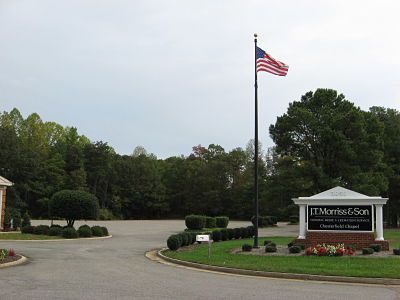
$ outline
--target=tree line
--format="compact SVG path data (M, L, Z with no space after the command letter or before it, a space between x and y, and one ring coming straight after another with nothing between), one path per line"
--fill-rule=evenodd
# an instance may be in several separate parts
M252 140L244 147L227 151L217 143L205 147L198 145L193 147L191 154L159 159L140 146L135 148L131 155L119 155L107 142L90 140L73 127L64 127L54 122L44 122L36 112L24 119L16 108L8 112L0 113L0 174L16 184L8 190L8 206L29 212L34 217L48 218L48 201L54 193L64 189L85 190L97 196L103 218L141 219L148 218L180 218L188 214L226 215L234 219L250 219L253 214L253 166L254 144ZM297 208L292 204L291 197L308 196L339 185L370 195L380 195L391 198L385 209L386 221L396 226L400 215L400 113L394 109L373 106L367 111L363 111L334 90L319 89L302 96L300 100L290 103L287 111L268 130L275 145L259 155L260 193L260 213L286 219L291 215L297 214Z

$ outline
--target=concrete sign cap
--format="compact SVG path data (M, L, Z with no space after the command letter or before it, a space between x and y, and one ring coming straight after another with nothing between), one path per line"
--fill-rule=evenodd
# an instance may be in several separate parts
M12 186L13 184L12 182L1 176L0 177L0 186Z

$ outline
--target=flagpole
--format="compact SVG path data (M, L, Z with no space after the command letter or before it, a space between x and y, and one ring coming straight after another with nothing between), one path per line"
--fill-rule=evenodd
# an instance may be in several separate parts
M258 94L257 71L257 35L255 32L254 36L255 50L255 59L254 63L255 71L255 85L254 83L255 91L255 127L254 150L254 194L255 224L255 228L254 241L253 248L259 248L258 241L258 221L259 217L258 186Z

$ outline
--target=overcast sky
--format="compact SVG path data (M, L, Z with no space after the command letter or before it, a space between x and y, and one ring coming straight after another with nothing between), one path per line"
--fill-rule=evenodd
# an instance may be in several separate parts
M117 1L54 0L42 1L0 0L0 110L10 111L15 106L25 117L36 111L44 121L54 121L65 126L73 126L93 141L101 140L109 143L120 154L130 154L138 144L162 158L181 154L188 155L194 145L221 144L227 151L237 147L244 147L254 134L254 53L253 32L259 33L258 45L273 56L289 65L288 77L280 77L265 73L259 73L260 140L265 147L273 145L268 133L268 126L286 111L289 102L299 99L305 92L319 88L333 88L344 94L346 98L365 110L374 105L400 109L400 1L165 1Z

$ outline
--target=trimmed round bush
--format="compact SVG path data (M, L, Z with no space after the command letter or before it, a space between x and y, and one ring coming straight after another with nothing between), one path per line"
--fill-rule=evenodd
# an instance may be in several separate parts
M240 239L241 237L241 229L239 228L234 228L234 238L236 239Z
M221 240L224 241L228 240L228 230L226 229L222 229L221 231L220 229L221 235Z
M86 226L84 225L82 226L80 226L78 230L79 237L92 237L92 231L90 227L86 225Z
M265 251L266 253L270 253L277 252L277 250L276 246L268 245L265 246Z
M39 235L48 235L50 230L50 227L47 225L39 225L35 227L33 233Z
M368 248L363 248L362 250L362 254L365 255L370 255L374 253L374 249L367 247Z
M206 224L206 218L205 216L197 215L189 215L185 217L185 224L188 229L195 230L200 230L204 228Z
M67 227L67 228L62 229L61 236L67 239L79 238L78 237L78 232L74 229L76 228L71 227Z
M25 226L21 228L21 232L25 234L33 234L35 227L35 226L34 226L29 225Z
M218 227L216 225L216 218L212 217L204 217L206 218L206 222L205 227L208 228L214 228Z
M91 229L89 225L85 224L83 225L82 225L77 229L79 230L83 228L86 228Z
M254 237L255 233L255 227L253 226L248 226L247 229L248 233L248 237Z
M295 244L294 246L300 247L301 250L305 250L305 245L301 244Z
M247 228L243 227L240 228L241 234L241 238L248 238L248 232Z
M103 231L101 227L99 226L93 226L92 228L91 226L92 235L96 237L100 237L103 236Z
M54 226L50 227L48 235L53 236L60 236L62 233L63 228Z
M247 252L251 252L252 250L252 245L248 244L243 244L242 247L242 251Z
M222 239L222 235L220 230L216 230L212 232L212 238L214 242L217 242L221 240Z
M216 220L216 226L219 228L227 228L227 227L229 223L229 218L226 216L220 216L215 218Z
M268 245L269 244L273 242L270 240L265 240L264 242L264 246Z
M167 245L170 250L175 251L180 248L181 244L181 239L177 236L179 235L171 235L168 239L167 241Z
M370 243L369 248L371 248L375 251L373 252L380 252L382 248L380 244L371 244Z
M181 246L188 246L191 242L191 235L188 233L184 232L179 234L181 238L182 241Z
M289 253L293 254L298 253L302 252L301 251L301 248L298 246L292 246L290 247L289 248Z
M268 246L276 247L276 243L272 242L269 243L265 246L269 245Z
M231 240L235 238L235 230L231 228L229 228L227 229L228 235L228 239Z
M393 254L396 255L400 255L400 249L393 249Z
M109 234L108 229L107 228L103 226L102 228L101 226L101 228L103 232L103 236L108 236Z
M191 244L194 244L196 241L196 236L197 234L192 232L190 233L191 237Z
M67 225L73 227L75 220L84 219L86 220L91 219L97 219L98 214L99 210L98 199L94 195L84 191L78 190L63 190L54 194L48 203L49 207L50 215L54 217L58 217L63 218L67 220Z

